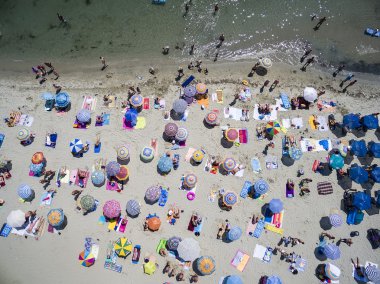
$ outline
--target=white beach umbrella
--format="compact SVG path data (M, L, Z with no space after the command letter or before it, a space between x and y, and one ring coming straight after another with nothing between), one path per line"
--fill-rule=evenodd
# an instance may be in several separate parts
M317 98L318 97L316 89L315 89L311 87L306 87L304 90L303 95L304 99L309 102L314 102Z
M23 211L19 210L14 210L12 211L11 211L7 218L7 224L12 227L18 227L22 226L25 222L25 214Z

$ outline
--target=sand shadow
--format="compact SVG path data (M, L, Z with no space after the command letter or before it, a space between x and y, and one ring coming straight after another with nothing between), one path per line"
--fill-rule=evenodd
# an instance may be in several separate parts
M319 224L320 222L320 227L324 230L326 231L331 229L332 227L331 223L329 219L329 217L325 216L321 218Z
M173 120L178 121L180 121L183 117L184 114L182 114L175 112L172 108L170 111L170 116Z
M258 66L256 70L256 74L260 76L264 76L267 75L268 71L267 69L261 66Z
M360 129L355 129L351 131L352 134L358 138L362 138L365 137L366 134L367 133Z
M288 156L284 156L284 154L281 158L281 160L283 164L284 165L288 167L292 166L293 164L294 166L295 160Z
M222 147L226 148L227 149L232 148L234 144L234 143L229 141L223 137L221 139L221 143Z
M314 251L314 254L316 258L320 261L326 261L327 259L327 257L322 253L321 253L319 248L317 246Z
M346 158L345 156L344 159L344 163L348 165L350 165L354 159L354 158L351 154L347 154Z
M117 162L121 165L127 165L130 161L130 157L126 158L128 159L123 159L117 158Z
M376 133L374 133L378 140L380 140L380 128L377 128L375 132Z
M342 130L342 127L341 126L337 126L332 130L331 131L337 138L341 138L346 136L346 132L345 134Z
M203 121L203 125L208 129L212 129L216 126L209 125L205 120L205 118Z

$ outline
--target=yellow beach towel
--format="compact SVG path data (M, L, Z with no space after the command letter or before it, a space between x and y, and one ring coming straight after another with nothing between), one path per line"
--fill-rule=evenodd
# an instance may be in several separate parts
M216 90L217 98L217 103L222 104L223 104L223 91L221 90Z
M146 122L145 117L138 117L137 120L136 126L133 128L138 129L144 129L146 125Z
M309 124L312 130L316 130L317 129L315 124L314 123L314 122L316 118L314 116L310 116L308 122L309 120Z
M269 224L265 224L265 229L272 232L282 235L283 235L283 230L282 228L278 228L274 226Z

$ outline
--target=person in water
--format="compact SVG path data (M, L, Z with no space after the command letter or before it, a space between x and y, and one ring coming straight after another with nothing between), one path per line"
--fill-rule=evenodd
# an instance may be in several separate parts
M306 58L312 51L312 49L307 49L303 55L300 60L301 63L303 63L303 62Z
M335 72L334 70L333 77L336 77L338 73L342 71L345 66L346 65L339 65L339 66Z
M60 14L57 12L57 16L61 24L67 24L67 20Z
M320 19L317 24L314 28L315 31L319 29L322 24L326 21L326 17L324 17Z
M214 15L216 15L219 10L219 7L217 2L214 6Z

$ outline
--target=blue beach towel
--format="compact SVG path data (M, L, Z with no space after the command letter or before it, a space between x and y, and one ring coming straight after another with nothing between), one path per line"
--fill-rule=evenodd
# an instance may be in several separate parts
M2 144L4 140L5 136L4 134L0 133L0 147L1 149Z
M100 143L97 145L94 144L94 153L100 153L101 147L101 143Z
M260 219L258 222L254 231L253 234L254 237L259 238L262 233L264 229L265 223L263 219Z
M194 229L194 233L200 233L201 232L203 227L204 219L203 219L201 223L197 225Z
M285 156L289 156L289 149L286 149L286 144L287 140L286 142L287 138L285 137L283 137L282 140L282 155Z
M258 173L262 172L262 170L259 159L255 157L256 158L252 158L251 160L251 164L252 170L254 173Z
M356 211L357 210L351 210L353 211L349 211L347 215L347 219L346 220L347 224L352 225L355 223Z
M191 76L190 76L183 82L181 86L184 88L190 84L195 78L192 74Z
M159 206L163 206L161 207L165 206L168 199L168 191L166 189L162 188L161 190L161 194L158 202Z
M329 145L328 140L320 140L319 143L327 152L329 149Z
M282 94L281 92L280 97L282 101L282 106L286 109L290 109L291 106L290 105L289 98L287 94L283 93Z
M110 114L103 114L102 118L103 116L103 125L109 125L110 123Z
M251 187L252 187L252 183L249 181L245 181L245 182L240 193L240 196L245 199L248 195Z
M8 237L12 229L12 227L8 225L5 223L4 223L0 231L0 236L4 237Z

